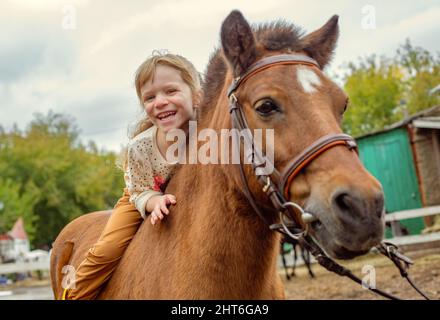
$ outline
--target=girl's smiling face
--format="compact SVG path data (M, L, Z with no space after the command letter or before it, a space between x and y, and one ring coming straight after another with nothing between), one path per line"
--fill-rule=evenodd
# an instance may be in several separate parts
M169 66L159 64L156 66L154 75L141 88L143 103L146 113L151 120L159 129L165 133L173 129L187 129L188 125L188 121L192 119L194 115L192 92L189 86L182 78L179 71Z

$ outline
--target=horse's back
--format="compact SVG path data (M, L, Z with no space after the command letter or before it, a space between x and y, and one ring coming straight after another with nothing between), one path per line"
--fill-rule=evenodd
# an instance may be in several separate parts
M81 261L84 259L86 253L98 239L107 222L112 210L107 211L101 211L85 214L75 219L65 226L53 243L51 256L50 269L53 290L55 297L59 298L62 291L61 284L63 271L63 267L68 265L72 266L76 269Z

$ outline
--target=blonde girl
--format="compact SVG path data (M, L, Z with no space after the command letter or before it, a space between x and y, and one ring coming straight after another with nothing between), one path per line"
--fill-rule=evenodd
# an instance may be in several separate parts
M87 253L85 258L76 271L76 280L70 288L65 289L62 299L94 299L98 294L101 287L108 281L142 221L148 217L150 222L155 225L161 221L169 212L168 206L177 204L177 198L173 195L164 193L165 187L172 175L175 164L168 163L165 158L168 143L165 138L168 131L175 129L188 130L188 121L195 119L195 111L200 102L201 96L200 76L191 62L182 56L166 53L155 53L140 65L136 73L135 82L136 92L144 112L144 116L138 125L128 144L124 178L126 183L123 195L118 201L99 239Z

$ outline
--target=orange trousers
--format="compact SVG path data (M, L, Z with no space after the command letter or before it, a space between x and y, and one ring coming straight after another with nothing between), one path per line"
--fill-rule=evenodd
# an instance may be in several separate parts
M139 212L134 205L129 202L129 194L125 188L124 193L115 206L105 227L99 239L87 253L85 258L76 270L76 279L74 288L66 290L66 299L71 300L88 300L95 299L98 294L100 289L110 278L117 265L143 220Z

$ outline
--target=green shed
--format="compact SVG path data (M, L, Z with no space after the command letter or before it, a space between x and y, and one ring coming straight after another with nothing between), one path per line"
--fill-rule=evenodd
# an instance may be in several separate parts
M436 205L440 205L440 105L413 115L381 131L355 138L359 146L359 152L361 160L370 173L380 181L384 189L385 197L385 205L387 213ZM420 234L426 225L430 225L432 218L416 218L401 221L402 225L412 234ZM392 234L388 230L387 238Z

